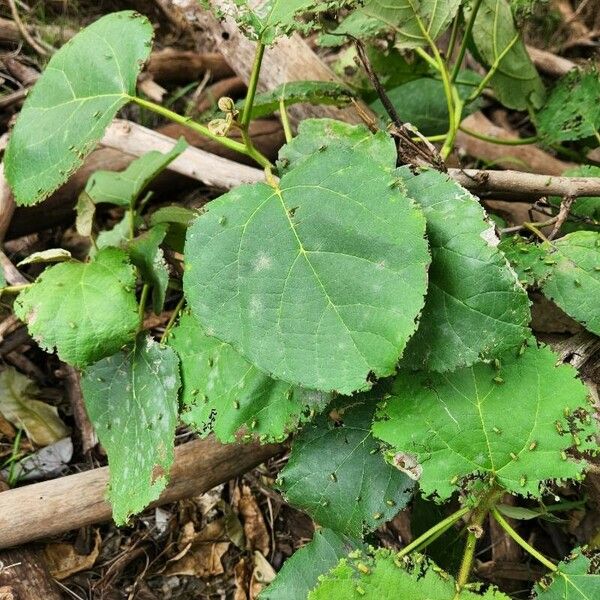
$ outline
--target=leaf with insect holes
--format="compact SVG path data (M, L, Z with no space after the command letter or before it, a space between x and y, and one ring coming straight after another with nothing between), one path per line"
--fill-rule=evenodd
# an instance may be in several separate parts
M532 286L541 278L545 277L550 267L543 262L546 257L546 253L541 246L527 242L522 236L517 234L502 239L498 247L503 253L517 274L519 280L523 285Z
M62 361L82 367L115 353L125 344L134 340L138 325L138 307L134 291L136 279L135 269L128 261L125 253L115 248L108 248L99 252L93 261L88 263L66 262L50 267L44 271L32 286L21 292L14 305L15 314L27 324L30 333L42 348L50 352L55 349Z
M550 575L550 582L545 582L543 586L539 583L534 586L535 600L592 600L600 597L600 576L597 563L593 565L592 560L583 554L580 549L576 549L567 560L560 563L557 572Z
M255 40L259 40L264 44L271 44L277 37L290 34L295 31L307 33L319 26L318 17L326 12L356 5L359 0L262 0L258 2L254 0L221 0L216 11L218 15L232 17L248 37ZM203 5L208 8L215 4L214 0L200 0Z
M284 562L283 566L273 581L260 595L260 600L306 600L309 591L317 585L319 576L326 573L338 564L339 560L357 548L359 544L346 536L340 535L329 529L322 529L315 532L313 540L298 550Z
M42 392L38 388L36 383L12 367L8 367L0 371L0 414L17 428L22 428L31 442L38 446L48 446L68 436L70 431L59 416L56 407L42 401Z
M154 313L158 315L162 312L169 281L169 270L161 247L169 227L165 224L153 226L149 231L141 234L130 242L127 248L131 262L139 269L141 276L145 283L152 286L152 303Z
M329 394L303 389L284 382L274 380L253 366L229 345L206 335L194 317L186 312L181 317L179 324L172 332L168 344L178 352L181 361L183 413L182 419L201 433L207 434L213 431L219 440L225 443L234 442L243 433L263 441L281 440L298 427L299 423L308 420L311 411L320 411L330 400Z
M591 332L600 335L600 313L598 309L598 300L600 296L600 233L589 231L577 231L569 234L554 242L551 248L546 247L547 253L544 261L550 268L547 276L541 280L541 288L543 293L571 317L579 322Z
M74 173L93 149L120 108L127 104L135 93L137 77L150 52L154 29L146 18L131 10L106 15L80 32L54 55L28 97L12 132L4 160L6 176L13 190L18 205L32 205L45 199Z
M393 551L386 549L379 549L368 553L357 551L352 552L327 574L321 577L316 587L308 595L308 600L382 600L391 598L417 600L510 600L507 596L491 586L482 594L467 590L456 592L456 582L425 556L416 553L398 560Z
M395 32L395 46L400 49L408 49L417 48L428 44L428 38L434 41L445 31L456 14L460 5L460 0L445 0L441 2L434 0L403 0L395 2L390 2L386 0L368 0L364 5L353 12L331 33L321 36L320 43L325 46L335 46L343 44L349 38L369 39L387 31Z
M407 192L423 209L427 224L427 234L432 255L432 262L429 272L429 287L424 308L417 331L410 341L401 364L411 368L438 371L449 371L470 365L482 359L493 358L512 348L518 347L529 335L527 326L530 320L529 301L527 295L497 244L494 228L477 199L445 174L434 170L423 170L416 176L407 166L397 170Z
M329 415L321 415L294 439L289 461L280 474L279 484L287 500L296 507L307 512L318 524L356 539L361 538L365 532L372 531L390 519L407 504L411 497L414 480L386 462L381 454L378 443L371 435L370 429L376 399L368 394L350 399L340 400L331 405Z
M156 151L150 151L134 161L122 172L106 171L97 171L88 180L85 191L94 204L107 203L125 207L135 206L136 202L152 181L161 173L179 156L184 152L188 145L184 138L180 138L170 152L164 153Z
M275 188L263 183L241 186L212 202L188 230L184 289L190 308L206 332L230 344L256 367L278 379L311 389L347 394L372 387L373 379L393 374L408 339L416 328L415 321L423 305L429 260L423 216L397 186L397 178L363 153L332 144L285 174Z
M574 446L581 451L598 449L594 439L596 431L586 407L588 393L585 385L578 379L576 370L569 365L555 366L559 358L547 348L533 346L525 349L519 357L512 353L502 358L500 365L479 364L444 374L428 373L400 374L396 377L390 397L380 405L373 428L374 435L391 445L395 452L414 457L423 470L419 484L425 495L434 496L437 501L447 500L460 487L479 479L496 483L511 493L540 497L545 482L580 478L586 467L585 460L570 460L565 451Z
M381 130L374 134L365 125L354 125L331 119L306 119L299 124L298 135L281 149L279 153L278 169L283 174L297 167L304 161L331 146L347 148L356 152L362 152L366 154L369 160L375 162L385 169L394 169L396 165L397 153L394 141L388 134Z
M552 91L544 106L537 115L537 129L544 141L550 144L584 139L593 136L595 145L600 137L600 104L598 100L600 93L600 75L597 70L593 69L586 71L575 69L562 77Z
M130 516L140 511L157 498L165 487L174 455L174 438L177 421L177 397L180 384L178 359L175 352L140 334L132 346L91 366L84 371L81 384L88 414L108 455L110 478L108 495L113 508L113 517L118 526L126 523Z
M544 100L545 90L541 79L528 54L519 32L515 25L510 5L507 0L482 0L475 18L472 34L473 41L482 62L489 68L497 67L490 80L490 84L502 104L509 108L525 111L529 106L540 108ZM465 4L466 17L470 16L474 2Z
M283 84L268 92L256 94L252 108L252 118L257 119L266 117L280 110L280 102L283 98L286 107L298 104L327 105L343 107L348 105L356 95L351 89L340 83L328 81L296 81ZM244 107L244 100L237 103L236 108L241 112Z

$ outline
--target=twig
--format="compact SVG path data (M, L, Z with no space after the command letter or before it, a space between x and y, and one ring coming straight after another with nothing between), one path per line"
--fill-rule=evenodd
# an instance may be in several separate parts
M562 226L568 218L571 207L573 203L576 199L574 196L567 196L562 199L560 206L559 212L556 218L556 222L552 231L548 237L549 240L553 240L559 232Z
M36 42L34 38L30 34L26 27L21 20L15 1L16 0L8 0L14 22L17 26L22 37L36 52L42 56L48 56L48 51Z

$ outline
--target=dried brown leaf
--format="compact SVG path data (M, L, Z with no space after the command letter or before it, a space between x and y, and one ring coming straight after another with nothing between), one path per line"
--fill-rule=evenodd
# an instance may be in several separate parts
M101 546L101 536L97 529L95 533L94 545L90 553L86 555L79 554L76 550L73 544L65 543L51 543L45 546L44 552L50 573L56 580L63 580L76 573L91 569L95 563L99 555Z

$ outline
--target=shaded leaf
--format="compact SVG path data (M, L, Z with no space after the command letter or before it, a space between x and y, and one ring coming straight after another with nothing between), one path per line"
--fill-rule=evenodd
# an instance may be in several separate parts
M345 393L371 388L373 378L393 374L398 359L415 327L415 320L423 304L429 258L422 215L397 187L393 176L361 152L330 145L283 176L277 188L264 184L244 185L210 203L205 213L189 228L186 246L185 294L193 313L207 332L227 342L257 367L282 380L312 389Z
M85 191L82 191L79 196L76 206L76 222L75 224L77 233L85 237L89 237L92 235L94 218L96 207L93 201Z
M470 365L482 359L488 359L520 345L529 335L527 327L530 317L528 297L502 253L496 246L498 242L492 224L487 220L485 212L476 198L446 175L434 170L426 170L416 175L406 166L397 171L405 186L407 194L421 205L427 221L427 234L432 255L432 262L429 272L429 287L424 308L417 331L409 342L402 364L417 369L425 368L436 371L447 371Z
M288 559L284 563L276 578L260 596L260 600L306 600L309 591L315 587L318 581L318 577L336 566L340 559L356 548L357 544L348 537L340 535L329 529L323 529L315 532L313 540L298 550Z
M390 519L407 504L412 494L413 480L386 462L379 450L379 445L369 432L375 405L374 398L364 395L350 400L340 401L332 404L330 415L322 415L309 425L295 438L289 460L280 477L280 487L290 503L309 514L317 523L358 540L366 531L372 531Z
M589 137L596 137L595 143L597 144L600 130L600 104L598 100L600 93L600 74L594 69L587 71L574 69L562 77L552 91L546 103L537 116L537 128L539 133L546 142L550 144L583 139Z
M600 575L597 568L593 567L589 558L582 554L580 549L576 549L568 560L561 562L558 566L558 572L552 575L550 584L545 589L538 583L535 587L535 598L539 600L592 600L600 596Z
M499 371L490 365L482 364L445 374L421 373L410 375L399 373L394 383L391 397L381 405L373 429L375 435L392 446L394 451L413 454L422 467L421 488L425 494L441 501L448 499L460 486L482 478L490 484L495 482L511 493L539 497L547 480L580 479L586 466L584 461L568 460L565 452L576 444L579 450L598 450L595 442L591 441L595 428L587 415L587 388L576 377L578 372L569 365L554 366L559 358L546 348L528 347L520 356L504 355Z
M525 110L529 105L539 109L544 100L545 90L540 77L528 54L524 44L515 25L510 5L507 0L482 0L474 24L472 32L473 41L480 56L487 67L492 67L497 64L497 69L489 82L501 103L507 107L518 110ZM472 4L466 3L465 10L468 17Z
M163 207L159 209L150 216L150 224L153 226L165 223L169 226L164 242L168 246L181 253L184 251L185 239L188 227L198 215L198 212L178 205L172 205Z
M56 265L46 269L33 285L21 292L14 305L15 314L27 324L29 332L43 349L50 352L55 349L62 360L76 366L84 366L116 352L135 337L138 324L137 304L134 291L136 277L134 268L128 263L126 253L114 248L108 248L99 252L94 260L88 263L69 262Z
M311 410L319 411L331 400L328 394L303 389L284 382L274 380L253 366L229 345L206 335L194 317L186 312L181 317L179 324L171 333L169 343L178 353L181 361L183 414L182 419L197 430L206 434L212 430L219 439L226 443L235 441L242 433L266 441L282 440L308 417Z
M48 446L68 436L70 431L59 416L56 408L44 402L39 399L41 393L35 383L12 367L0 371L0 412L4 418L18 428L22 428L31 442L38 446Z
M331 34L321 36L320 41L322 45L331 46L339 45L347 41L347 36L363 39L368 39L386 31L393 31L395 35L395 44L397 48L406 49L421 47L428 44L428 37L434 41L445 31L454 17L460 5L460 0L445 0L441 2L434 0L404 0L393 2L382 0L368 0L364 5L353 12Z
M85 191L94 204L107 203L125 207L133 207L150 183L174 161L186 149L188 145L184 138L180 138L176 145L167 154L156 151L150 151L134 161L122 172L106 171L97 171L89 179L86 185Z
M106 15L86 28L61 48L50 60L44 72L28 96L12 133L4 159L6 176L13 190L18 205L30 205L43 200L62 184L82 165L85 158L93 149L116 114L134 96L137 77L150 52L153 34L153 27L146 18L130 10Z
M108 497L113 507L113 518L118 525L126 523L130 516L144 509L148 504L157 499L165 487L174 455L174 438L177 421L177 396L180 384L178 357L172 349L161 346L141 333L134 345L87 368L83 373L81 384L87 410L100 440L108 455L110 476Z
M418 600L508 600L509 598L494 588L489 588L483 595L467 590L457 593L455 581L424 556L418 554L398 560L390 550L380 549L371 554L353 552L326 575L320 578L318 585L308 596L308 600L379 600L391 598Z
M128 244L128 251L131 262L138 267L143 280L152 287L152 300L154 313L158 315L162 312L169 281L169 271L161 245L167 233L167 225L163 224L152 227L149 231L140 235Z

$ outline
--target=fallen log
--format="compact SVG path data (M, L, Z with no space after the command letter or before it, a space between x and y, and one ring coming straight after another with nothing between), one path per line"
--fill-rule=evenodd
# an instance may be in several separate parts
M108 468L104 467L14 489L0 493L0 549L8 548L92 524L110 520L112 511L105 497L108 480ZM244 473L284 450L283 445L233 444L224 445L211 438L186 443L176 448L175 461L171 470L169 485L153 506L161 505L203 493Z
M64 597L58 590L48 571L42 554L40 550L27 547L23 547L0 552L0 600L60 600Z

